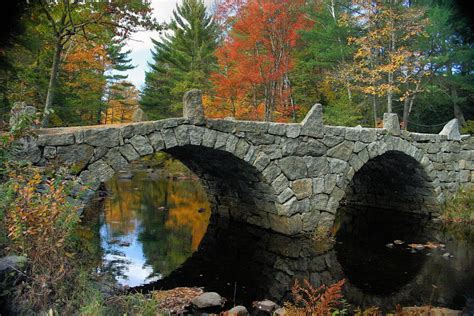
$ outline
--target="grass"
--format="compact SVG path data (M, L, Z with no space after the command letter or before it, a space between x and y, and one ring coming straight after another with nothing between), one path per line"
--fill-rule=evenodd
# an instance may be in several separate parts
M451 197L447 199L442 211L442 216L443 221L447 222L466 223L474 223L474 186L470 186L460 190L455 194Z

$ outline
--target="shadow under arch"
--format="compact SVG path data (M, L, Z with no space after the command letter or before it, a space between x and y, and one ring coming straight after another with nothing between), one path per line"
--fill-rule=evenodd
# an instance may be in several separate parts
M207 191L209 200L213 208L213 212L225 217L255 225L265 228L270 228L270 224L266 213L274 212L275 193L273 188L267 183L262 174L256 168L245 161L228 152L200 146L190 145L184 146L177 146L163 151L181 162L199 177L205 190Z
M424 165L420 162L423 157L410 155L400 150L383 150L380 154L368 159L353 176L347 186L336 215L334 227L337 242L335 248L336 257L344 276L348 279L347 294L363 304L387 301L394 302L393 297L403 298L415 278L423 268L427 257L423 254L413 254L405 248L408 243L422 243L430 241L426 230L430 223L432 214L437 212L436 201L436 191L432 181ZM393 245L394 249L388 249L386 245L393 244L394 240L403 240L404 246ZM386 254L390 250L390 257Z

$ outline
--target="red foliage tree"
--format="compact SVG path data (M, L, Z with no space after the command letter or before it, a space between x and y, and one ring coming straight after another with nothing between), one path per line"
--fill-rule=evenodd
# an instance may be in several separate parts
M218 60L219 70L211 75L216 89L215 105L234 116L252 119L261 119L262 113L264 121L284 120L291 114L295 115L296 108L291 95L291 85L289 74L293 66L292 51L297 44L299 37L299 31L311 27L311 22L304 18L302 9L305 4L305 0L257 0L253 1L235 0L224 0L219 4L217 16L221 21L224 29L225 38L216 53Z

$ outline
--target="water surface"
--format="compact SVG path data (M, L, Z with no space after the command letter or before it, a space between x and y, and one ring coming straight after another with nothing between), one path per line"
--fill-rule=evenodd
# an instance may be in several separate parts
M229 306L236 304L251 306L252 301L266 298L282 302L290 298L290 290L295 279L308 279L314 286L333 283L342 278L346 279L345 296L349 303L359 306L378 306L392 310L396 304L409 305L435 305L461 309L474 299L474 230L472 226L462 227L458 225L447 227L422 218L406 214L401 210L390 212L374 209L340 210L335 244L317 242L307 237L288 237L245 224L233 222L211 215L211 208L200 180L174 160L160 160L159 165L148 160L135 164L106 183L107 195L91 212L98 214L101 254L101 270L112 273L117 283L142 290L167 289L179 286L198 286L210 291L216 291L226 298ZM443 243L446 247L433 250L412 251L407 244L429 242ZM386 247L395 240L401 240L404 244Z

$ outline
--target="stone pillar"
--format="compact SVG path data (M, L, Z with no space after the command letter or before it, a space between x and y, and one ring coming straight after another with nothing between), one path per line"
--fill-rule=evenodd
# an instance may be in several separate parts
M198 125L205 125L205 119L203 107L202 102L202 94L201 90L194 89L188 91L184 94L183 101L183 117L189 120L191 124Z
M461 140L461 136L459 130L459 126L458 119L454 118L455 119L450 120L443 128L439 135L446 135L448 140Z
M315 104L309 111L304 119L301 123L302 126L301 135L306 135L314 137L323 137L323 130L324 126L323 123L323 119L322 104Z
M384 113L383 118L383 123L384 129L385 129L392 135L400 135L400 126L398 118L398 115L395 113Z

